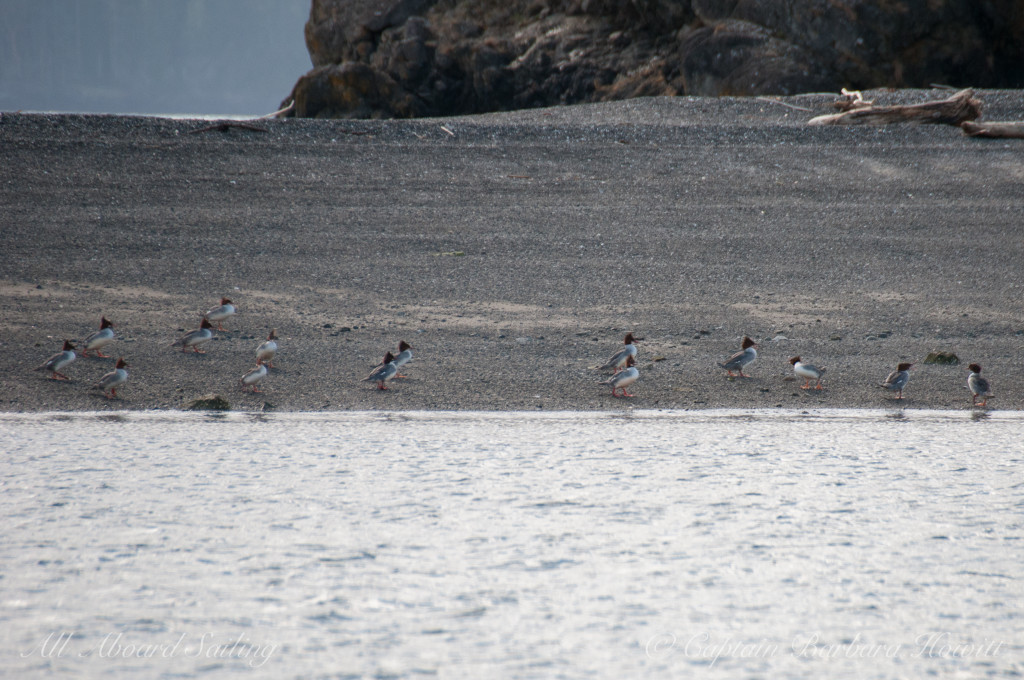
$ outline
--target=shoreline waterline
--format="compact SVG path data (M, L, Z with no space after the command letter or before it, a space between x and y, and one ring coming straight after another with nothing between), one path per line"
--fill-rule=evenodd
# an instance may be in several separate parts
M918 422L1001 421L1024 421L1024 411L981 409L964 410L897 408L888 409L852 408L810 408L716 409L655 409L530 411L526 410L378 410L324 411L170 410L156 409L148 410L0 412L0 424L33 421L103 420L121 422L182 421L214 421L233 422L257 419L267 420L323 422L340 421L416 421L533 420L546 421L569 420L579 421L598 420L675 420L688 423L711 423L730 420L767 421L791 419L814 420L826 422L851 422L909 420Z

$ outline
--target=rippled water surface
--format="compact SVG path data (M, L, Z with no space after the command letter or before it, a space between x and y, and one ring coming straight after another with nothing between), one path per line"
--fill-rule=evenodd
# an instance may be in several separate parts
M452 413L211 415L159 413L0 415L2 534L0 538L0 677L495 678L814 678L1019 677L1024 671L1024 418L1021 414L712 411L615 414Z

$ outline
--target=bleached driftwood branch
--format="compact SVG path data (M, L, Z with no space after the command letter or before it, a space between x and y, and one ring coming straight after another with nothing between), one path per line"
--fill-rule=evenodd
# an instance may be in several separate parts
M961 128L966 135L974 137L1003 138L1024 138L1024 122L985 122L979 123L966 121L961 124Z
M876 106L872 105L860 107L841 113L818 116L808 121L808 125L882 125L896 123L923 123L956 125L979 118L981 114L981 102L974 98L972 89L965 89L947 99L911 105Z

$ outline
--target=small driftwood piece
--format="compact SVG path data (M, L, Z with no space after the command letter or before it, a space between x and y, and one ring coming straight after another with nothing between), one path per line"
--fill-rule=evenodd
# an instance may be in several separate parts
M1024 138L1024 122L983 122L979 123L975 122L966 121L961 124L961 128L966 135L974 137L999 138Z
M841 113L818 116L808 121L808 125L818 126L825 125L883 125L895 123L923 123L956 125L979 118L981 114L981 102L973 97L973 90L965 89L944 100L935 101L912 105L877 106L871 105L857 108Z
M187 134L195 134L208 132L212 131L227 132L232 128L243 129L258 132L268 132L263 128L242 122L230 121L220 121L211 125L191 131Z
M874 100L864 100L861 91L850 91L842 87L840 99L833 103L833 107L841 112L845 112L858 109L869 108L874 104Z
M259 117L253 120L261 120L268 119L276 117L283 117L287 113L293 110L295 106L295 101L291 100L286 106L276 111Z

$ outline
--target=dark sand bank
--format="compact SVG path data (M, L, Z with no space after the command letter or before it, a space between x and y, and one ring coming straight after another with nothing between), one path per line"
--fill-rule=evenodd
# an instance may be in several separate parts
M216 391L240 408L321 409L559 409L765 407L874 407L897 403L876 386L899 360L920 361L931 349L956 352L962 366L916 365L906 395L907 408L968 408L965 364L978 361L995 386L994 408L1024 409L1024 141L970 140L951 127L807 128L811 113L764 100L675 98L420 121L260 121L261 132L239 129L188 134L209 122L119 117L3 114L0 124L0 231L4 248L0 265L0 411L178 408L188 399ZM109 403L90 387L115 361L81 357L68 368L71 383L55 382L32 370L69 338L81 340L98 326L101 313L113 320L121 339L107 351L132 365L122 399ZM613 399L592 367L616 350L626 329L642 337L636 399ZM225 294L241 309L202 356L182 355L168 345ZM242 396L237 383L269 328L277 327L281 350L261 395ZM402 338L415 346L415 359L387 393L359 380ZM743 333L762 341L761 357L748 371L753 379L729 381L715 364L737 349ZM987 119L1024 119L1024 93L979 91ZM795 354L828 367L823 392L797 390L786 359ZM830 96L805 96L782 101L820 112ZM877 93L879 100L919 101L927 92Z

